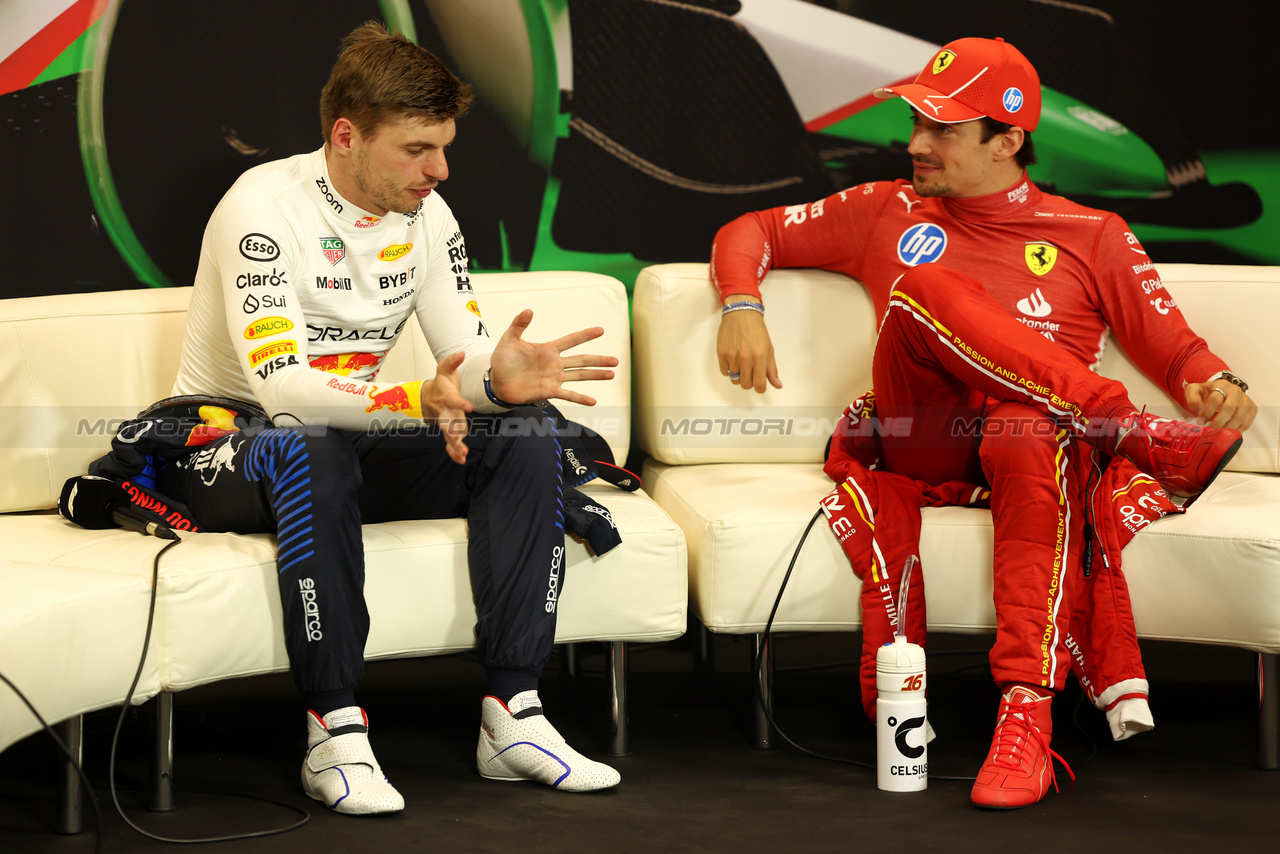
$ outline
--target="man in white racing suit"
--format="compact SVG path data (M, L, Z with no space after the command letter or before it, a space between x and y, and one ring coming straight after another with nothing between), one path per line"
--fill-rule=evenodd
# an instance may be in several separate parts
M368 742L368 718L354 698L370 621L363 596L362 522L467 516L479 656L488 673L490 695L484 698L477 761L481 775L495 779L539 781L568 792L607 788L620 782L617 771L574 752L546 720L537 692L539 675L554 641L556 593L563 567L565 503L556 412L542 401L555 398L593 405L594 399L562 385L569 380L610 380L617 358L563 353L603 334L593 327L541 345L522 339L533 312L521 312L494 344L469 281L463 234L435 187L449 175L445 154L471 98L470 89L423 48L371 21L349 35L321 96L322 149L249 169L222 198L205 230L174 395L231 399L260 407L271 424L264 430L234 430L212 406L198 440L206 445L157 471L157 488L187 505L203 530L276 533L287 648L295 680L308 698L308 748L301 773L305 792L340 813L367 814L401 810L404 800L384 776ZM435 378L379 377L379 369L412 314L416 315L439 364Z

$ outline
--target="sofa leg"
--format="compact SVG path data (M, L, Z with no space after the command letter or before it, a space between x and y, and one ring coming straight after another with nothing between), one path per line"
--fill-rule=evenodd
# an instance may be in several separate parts
M57 724L54 729L65 745L74 763L65 756L61 757L56 795L55 832L61 834L79 834L82 830L82 820L81 780L75 769L75 764L83 765L83 716L79 715Z
M560 655L561 675L572 681L578 681L580 670L578 644L572 643L567 643L560 646Z
M1260 653L1258 668L1259 698L1259 767L1264 770L1280 770L1280 692L1276 689L1280 689L1280 654L1270 653Z
M607 670L611 699L611 714L612 736L606 753L611 756L625 756L630 754L628 736L628 701L627 694L628 672L628 650L626 642L614 641L608 643L608 653Z
M156 712L154 753L151 771L151 787L149 810L165 813L174 809L173 787L172 783L174 759L173 748L173 732L174 696L172 692L162 691L156 696Z
M772 713L772 693L774 669L773 654L773 636L760 633L754 634L753 663L758 662L758 668L754 669L753 677L757 683L766 708ZM754 720L753 745L756 749L766 750L775 747L774 734L760 702L756 698L753 685L753 707L755 711Z
M701 680L710 679L714 674L715 669L713 639L712 634L706 626L699 621L696 621L693 639L694 671L697 678Z

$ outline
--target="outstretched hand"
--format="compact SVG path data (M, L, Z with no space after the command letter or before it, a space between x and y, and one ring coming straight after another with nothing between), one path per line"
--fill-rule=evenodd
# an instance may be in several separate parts
M460 464L466 460L469 451L464 441L469 429L466 414L472 411L472 404L461 396L458 369L466 354L460 351L438 362L436 375L433 379L422 382L420 390L420 400L424 421L437 424L446 443L446 450L451 459Z
M558 399L586 405L595 405L596 399L564 387L564 383L569 381L613 379L614 371L605 369L619 365L616 356L584 355L563 356L564 351L600 337L604 331L601 327L593 327L566 335L553 341L539 344L525 341L522 336L534 317L532 310L527 309L518 314L500 338L491 357L491 389L499 399L514 404L523 404L545 399Z

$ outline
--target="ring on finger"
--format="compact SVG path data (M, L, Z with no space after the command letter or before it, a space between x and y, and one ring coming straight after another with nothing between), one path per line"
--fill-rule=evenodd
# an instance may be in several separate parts
M1224 401L1228 399L1228 394L1222 389L1217 387L1213 387L1211 391L1216 392L1222 395L1224 399Z
M728 376L731 380L735 381L740 379L740 372L728 372Z

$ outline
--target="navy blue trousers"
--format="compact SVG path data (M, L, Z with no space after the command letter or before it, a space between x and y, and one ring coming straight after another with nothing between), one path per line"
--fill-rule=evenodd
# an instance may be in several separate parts
M478 619L476 630L479 658L488 671L525 672L535 680L552 651L564 563L564 509L559 440L553 423L537 408L521 407L502 414L471 417L467 462L460 466L449 458L437 430L409 424L407 431L371 433L319 428L276 428L230 434L160 473L159 490L186 504L203 530L276 534L286 646L296 684L310 695L352 690L361 678L370 619L362 591L365 577L361 524L383 521L466 517L469 525L469 569Z

